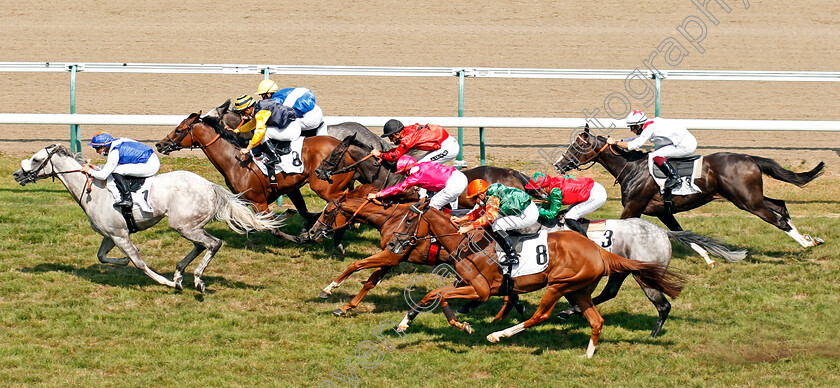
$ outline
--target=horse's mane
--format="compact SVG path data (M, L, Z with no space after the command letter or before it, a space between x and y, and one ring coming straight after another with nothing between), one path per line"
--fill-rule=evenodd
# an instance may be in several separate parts
M611 147L611 149L620 155L629 162L633 162L642 159L647 160L648 152L637 150L630 151L622 149L618 147ZM602 142L606 143L606 138L600 135L597 135L597 139Z
M247 147L249 142L248 140L231 131L225 129L221 122L220 118L212 117L208 116L204 116L200 118L201 122L213 128L216 133L220 135L220 138L241 148Z
M84 159L82 159L81 154L78 154L74 153L69 149L63 145L59 144L56 144L57 148L55 153L64 156L70 157L77 161L78 163L82 164L86 163Z

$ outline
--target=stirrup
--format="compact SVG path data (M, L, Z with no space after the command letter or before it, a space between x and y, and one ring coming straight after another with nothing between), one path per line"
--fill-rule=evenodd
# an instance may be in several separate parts
M681 183L679 178L668 178L663 186L664 189L668 190L672 190L675 188L679 187Z
M133 207L133 202L129 199L122 199L118 201L116 201L112 206L116 209L125 208L129 208Z
M507 253L505 253L505 261L501 264L513 266L514 265L519 264L519 260L518 255L510 255Z

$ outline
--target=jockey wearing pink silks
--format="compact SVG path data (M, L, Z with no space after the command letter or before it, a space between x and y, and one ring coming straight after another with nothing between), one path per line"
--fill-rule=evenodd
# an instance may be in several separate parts
M437 192L430 198L430 206L440 210L446 205L457 200L467 187L468 183L467 177L455 168L434 162L417 162L412 156L404 155L397 160L397 173L409 174L405 180L397 184L384 189L377 193L371 193L368 197L372 199L386 197L401 193L410 187L417 186L431 192Z

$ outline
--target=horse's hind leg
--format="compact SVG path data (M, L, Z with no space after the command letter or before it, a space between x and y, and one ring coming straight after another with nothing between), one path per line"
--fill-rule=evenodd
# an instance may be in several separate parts
M604 320L595 307L591 298L591 289L584 289L567 295L567 299L574 301L575 304L581 307L584 315L592 328L591 337L585 354L587 358L591 358L594 354L597 345L599 340L600 332L603 326Z
M671 305L663 293L657 290L650 288L648 288L639 283L648 298L655 306L658 312L658 319L650 335L650 338L656 338L660 332L661 329L668 317L671 307Z
M765 206L782 217L780 220L790 226L791 230L786 232L804 247L814 246L823 243L823 240L819 238L813 237L807 234L801 235L791 221L789 213L783 200L776 199L764 196L763 201Z
M125 266L130 262L127 257L117 258L110 258L106 255L112 250L115 245L114 241L109 237L104 237L99 248L97 255L98 260L102 263L107 264L112 264L116 265Z
M150 268L146 264L142 259L137 248L132 244L128 236L120 237L115 236L111 238L115 244L123 251L134 265L148 276L160 284L175 288L177 287L174 282L167 279Z
M614 273L609 276L607 284L600 294L592 300L595 305L608 301L616 297L624 281L629 274L630 273ZM568 319L573 314L581 314L581 310L579 306L575 305L557 314L558 318L563 319Z
M194 242L194 247L176 266L176 270L173 276L173 280L176 284L176 288L180 290L183 289L182 284L182 275L186 268L195 258L195 257L206 249L203 245Z
M815 239L810 236L802 236L791 222L785 206L782 201L763 197L758 198L758 195L753 195L748 198L737 198L728 194L726 197L738 207L751 213L782 230L797 242L804 248L819 245L823 241L819 239ZM777 213L774 209L780 209L780 202L785 211Z
M194 285L199 292L204 293L205 289L205 285L201 278L206 268L209 264L213 257L222 245L221 240L209 234L202 228L190 230L189 231L179 230L181 235L195 244L199 244L208 250L194 271ZM183 268L189 263L188 259L190 255L188 255L182 262L186 261ZM192 250L197 255L201 250L197 247Z

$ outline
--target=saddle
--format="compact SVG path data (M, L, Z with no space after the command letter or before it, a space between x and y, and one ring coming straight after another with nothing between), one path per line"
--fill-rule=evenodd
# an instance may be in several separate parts
M702 156L698 155L693 155L683 158L669 158L668 160L675 169L680 177L691 177L694 170L694 161L698 160ZM668 177L659 169L657 168L653 170L653 174L655 178L660 178L665 179Z
M124 178L128 184L128 188L130 193L137 192L142 187L145 182L146 177L138 177L124 176Z
M540 236L540 231L532 233L523 233L516 231L509 231L508 233L514 245L514 248L516 251L521 253L523 244L525 241L532 240Z
M700 155L693 155L685 158L669 158L668 161L675 169L680 180L680 185L673 189L671 195L689 195L701 192L700 188L695 185L694 181L702 176L703 157ZM653 162L650 158L648 164L648 170L655 182L660 187L660 193L662 193L667 177Z
M325 124L326 123L322 122L316 127L311 129L301 131L301 136L304 137L310 137L317 136L318 132Z

